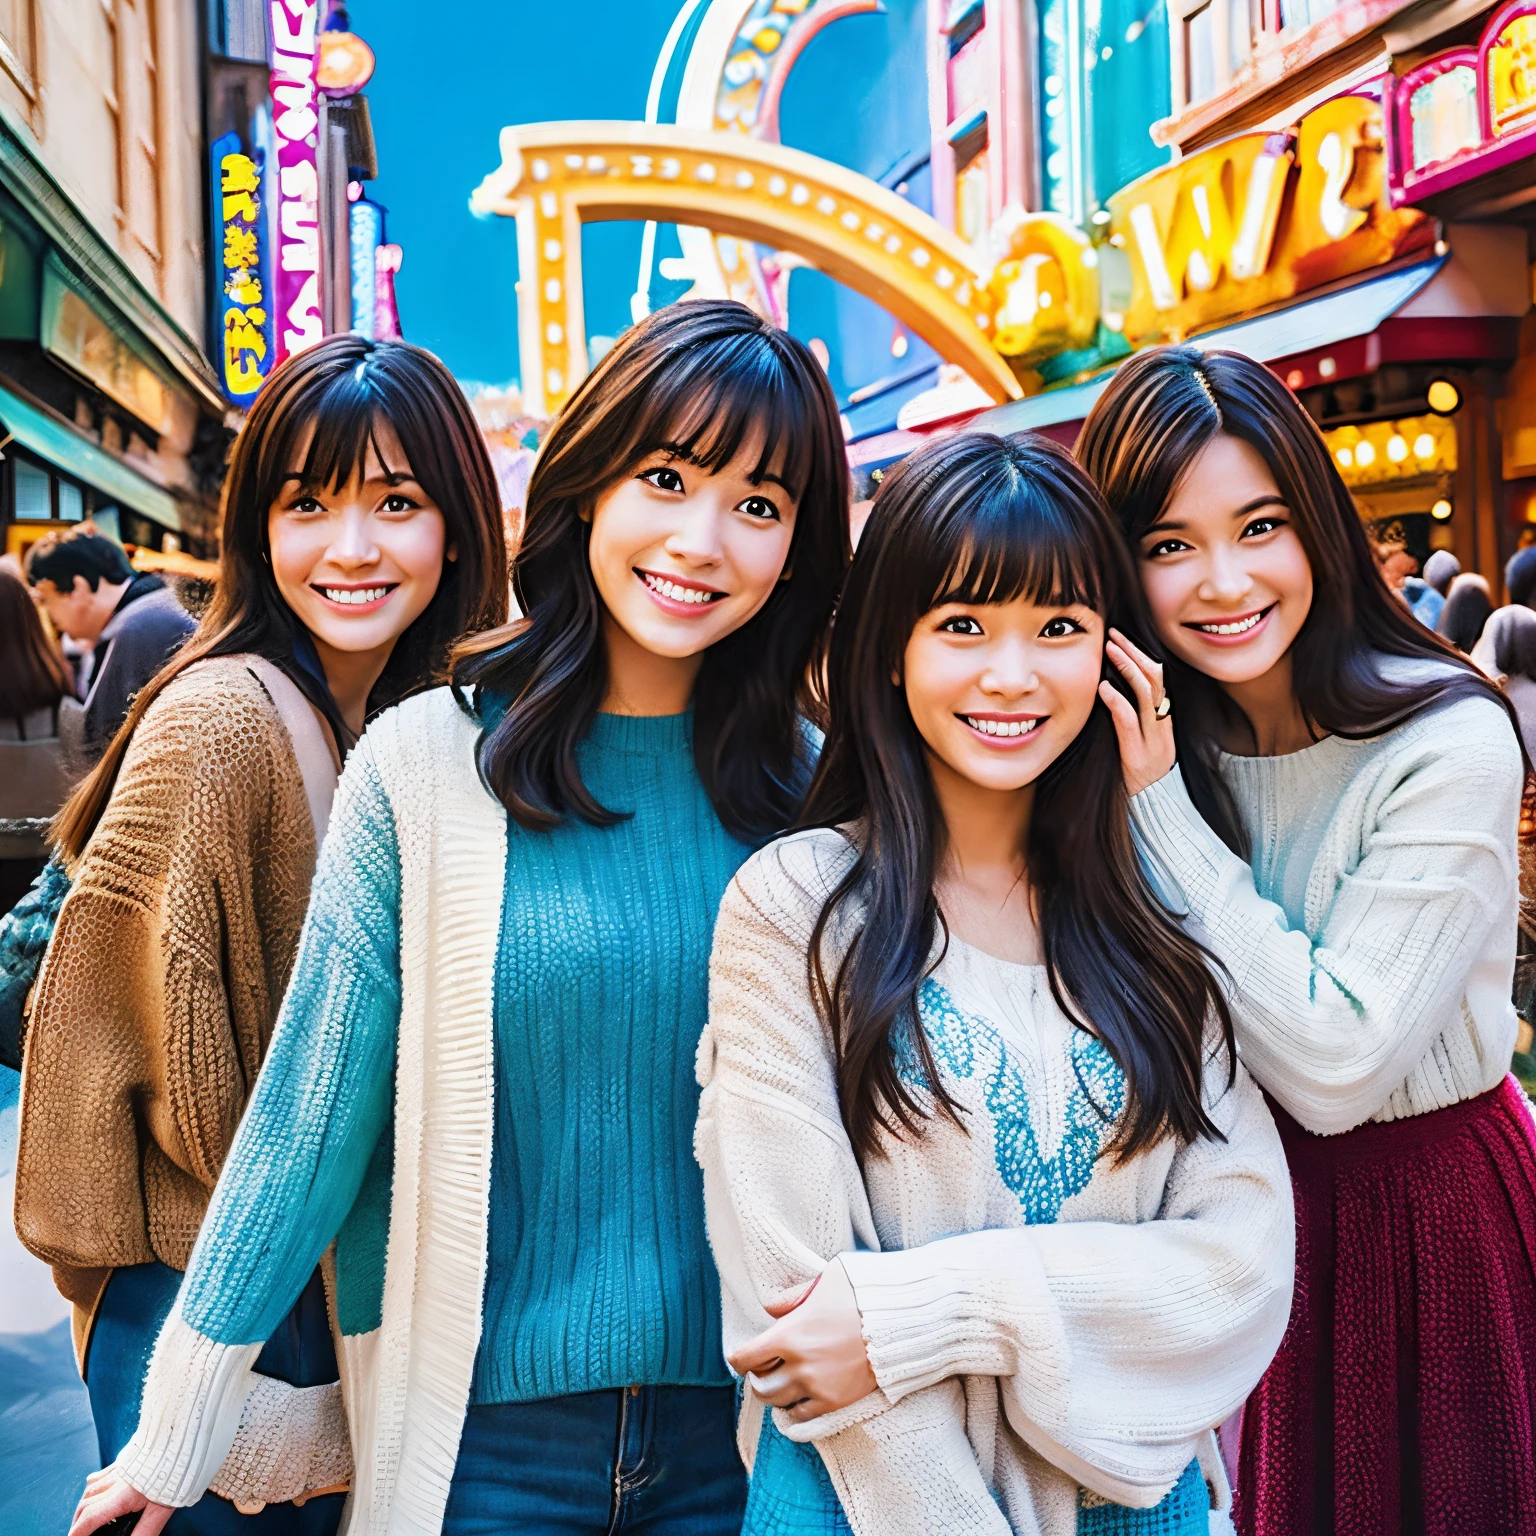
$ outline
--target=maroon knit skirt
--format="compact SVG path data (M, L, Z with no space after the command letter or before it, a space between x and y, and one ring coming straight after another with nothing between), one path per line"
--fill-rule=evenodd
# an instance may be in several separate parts
M1296 1291L1288 1329L1278 1354L1244 1409L1234 1517L1240 1536L1483 1536L1536 1534L1536 1132L1520 1087L1509 1077L1500 1087L1467 1102L1411 1119L1363 1126L1342 1136L1313 1136L1271 1102L1293 1179L1297 1220Z

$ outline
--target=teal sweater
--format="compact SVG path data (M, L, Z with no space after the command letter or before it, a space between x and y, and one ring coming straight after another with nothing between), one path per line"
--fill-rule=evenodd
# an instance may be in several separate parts
M707 970L714 920L725 887L750 850L724 832L693 767L690 714L656 719L600 715L577 753L583 780L601 803L630 817L607 829L576 822L542 833L510 826L494 1005L495 1117L484 1321L471 1396L477 1403L523 1400L636 1384L724 1384L717 1280L704 1228L701 1176L691 1153L698 1098L692 1059L707 1016ZM253 1210L241 1191L221 1187L182 1295L186 1320L219 1343L253 1342L281 1317L283 1286L254 1307L239 1302L253 1241L265 1251L257 1270L290 1276L338 1231L339 1323L346 1334L377 1327L389 1190L389 1122L399 1009L400 862L389 803L370 768L331 824L280 1026L248 1119L237 1180L272 1188L263 1167L284 1162L277 1184L303 1186L303 1208ZM316 1147L277 1144L265 1131L279 1123L322 1127Z
M707 1019L708 965L715 917L728 882L751 850L725 833L694 769L690 715L649 718L600 715L576 756L583 781L601 805L633 815L608 829L573 821L546 833L511 827L495 996L496 1101L484 1331L471 1396L475 1402L517 1401L633 1384L721 1384L730 1381L721 1353L718 1282L705 1232L701 1176L691 1150L699 1097L693 1058Z

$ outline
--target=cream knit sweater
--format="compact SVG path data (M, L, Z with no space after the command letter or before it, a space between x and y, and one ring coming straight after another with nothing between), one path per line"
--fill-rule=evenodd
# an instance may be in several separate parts
M1086 1503L1155 1506L1196 1458L1220 1507L1228 1494L1210 1431L1246 1398L1276 1349L1288 1318L1294 1253L1288 1178L1278 1137L1257 1089L1242 1071L1229 1091L1219 1063L1209 1069L1206 1088L1225 1141L1162 1145L1120 1167L1100 1155L1125 1086L1107 1051L1062 1016L1039 968L1006 964L954 940L922 991L919 1009L947 1088L964 1107L964 1131L941 1117L860 1170L841 1122L830 1041L810 998L806 960L811 926L852 855L840 833L814 830L777 841L745 864L723 900L711 968L711 1017L698 1054L702 1097L695 1149L704 1171L710 1236L722 1277L725 1348L734 1349L770 1323L764 1304L792 1295L839 1257L855 1289L879 1390L860 1403L807 1425L775 1420L789 1438L817 1443L856 1536L929 1536L933 1531L1068 1536ZM761 1423L762 1403L747 1392L739 1439L750 1467Z
M1187 910L1192 930L1226 966L1236 987L1236 1021L1244 1061L1261 1085L1304 1127L1319 1134L1340 1134L1366 1122L1407 1118L1454 1104L1497 1086L1508 1072L1517 1029L1511 994L1519 895L1516 837L1524 771L1515 729L1495 701L1473 697L1425 713L1366 742L1330 738L1287 757L1223 758L1222 767L1253 845L1252 867L1226 847L1195 810L1178 769L1132 798L1136 838L1170 904ZM1286 891L1300 892L1300 910L1286 916Z

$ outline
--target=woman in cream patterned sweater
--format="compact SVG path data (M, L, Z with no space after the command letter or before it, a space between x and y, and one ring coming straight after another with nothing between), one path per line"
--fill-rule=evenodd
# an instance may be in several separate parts
M696 1149L704 1169L710 1236L723 1279L726 1350L747 1381L739 1437L752 1473L745 1536L850 1530L860 1536L951 1532L1205 1534L1229 1493L1211 1430L1244 1400L1279 1343L1290 1301L1292 1215L1283 1157L1268 1109L1234 1056L1224 1001L1202 953L1155 901L1134 853L1104 671L1107 627L1134 610L1131 568L1093 487L1062 452L1044 441L972 435L917 453L883 484L844 596L830 657L830 732L800 831L749 859L728 889L716 934ZM1141 717L1149 736L1168 732L1152 700Z

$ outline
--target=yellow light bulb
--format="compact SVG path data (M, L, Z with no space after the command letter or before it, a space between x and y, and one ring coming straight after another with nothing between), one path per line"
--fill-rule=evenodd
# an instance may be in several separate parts
M1435 457L1436 447L1434 438L1429 432L1418 434L1413 443L1413 454L1419 459L1428 461Z
M1387 455L1390 461L1396 464L1400 464L1406 460L1409 454L1409 449L1406 439L1400 434L1394 433L1388 441L1386 448Z
M1375 447L1367 440L1362 440L1355 451L1356 462L1362 467L1368 467L1373 464L1376 456Z
M1431 516L1438 521L1445 521L1451 517L1453 509L1451 502L1443 498L1436 501L1431 508Z
M1441 414L1449 414L1458 408L1461 398L1458 390L1449 380L1437 379L1430 383L1427 392L1427 402L1432 410Z

